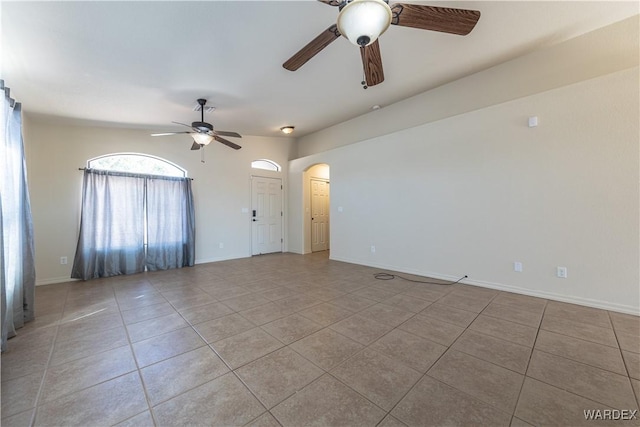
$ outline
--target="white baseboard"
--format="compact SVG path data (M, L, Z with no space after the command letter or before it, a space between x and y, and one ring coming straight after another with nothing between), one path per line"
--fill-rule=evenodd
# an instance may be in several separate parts
M460 280L460 283L492 289L557 301L575 304L633 315L640 316L640 310L638 307L579 297L565 295L549 292L525 289L504 284L470 279ZM434 272L420 271L375 263L365 263L361 260L357 260L346 258L330 256L332 260L362 265L409 274L432 278L442 280L455 281L461 277L446 275Z
M36 280L36 286L40 286L54 284L79 281L79 279L73 279L69 277L58 277L56 278L52 278L40 280Z

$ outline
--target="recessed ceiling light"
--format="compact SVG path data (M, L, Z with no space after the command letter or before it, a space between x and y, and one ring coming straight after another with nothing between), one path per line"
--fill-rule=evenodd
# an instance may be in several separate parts
M293 126L285 126L280 128L281 131L286 134L291 134L293 132L295 127Z
M381 106L376 104L377 105L374 105L370 108L373 110L377 110L381 108Z

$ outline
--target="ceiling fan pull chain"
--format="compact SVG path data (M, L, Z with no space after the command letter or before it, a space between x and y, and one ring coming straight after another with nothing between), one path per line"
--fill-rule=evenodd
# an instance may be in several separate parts
M201 163L205 163L205 147L204 144L201 148Z
M362 87L366 90L368 87L367 83L366 82L366 76L364 70L363 71L363 78L361 82Z

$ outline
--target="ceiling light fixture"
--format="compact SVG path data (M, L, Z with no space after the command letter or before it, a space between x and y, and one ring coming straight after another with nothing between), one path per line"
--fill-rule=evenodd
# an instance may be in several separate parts
M190 134L196 143L203 146L207 145L212 142L214 138L213 136L206 133L195 133L195 132Z
M285 134L291 134L294 130L295 127L293 126L285 126L280 128L280 130Z
M338 30L351 42L356 45L363 47L371 44L383 33L387 30L391 23L392 17L391 7L383 0L352 0L343 7L338 16L337 21Z

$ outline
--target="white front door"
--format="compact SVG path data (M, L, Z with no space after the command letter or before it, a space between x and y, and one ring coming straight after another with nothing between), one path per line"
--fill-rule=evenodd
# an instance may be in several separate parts
M311 224L312 228L311 233L311 252L324 251L329 249L329 205L330 198L329 189L329 182L323 180L311 179Z
M283 213L282 208L282 183L280 179L252 176L252 254L254 255L278 252L282 252L283 241L282 232Z

